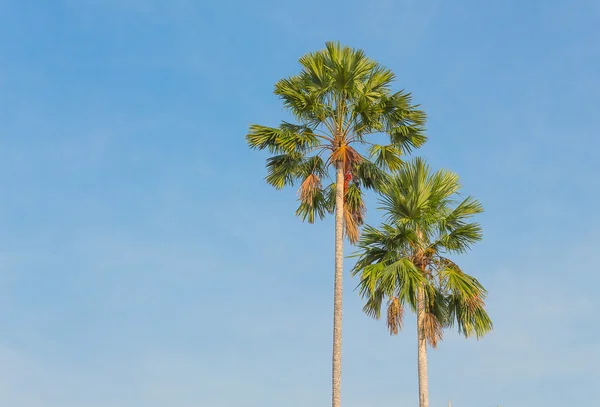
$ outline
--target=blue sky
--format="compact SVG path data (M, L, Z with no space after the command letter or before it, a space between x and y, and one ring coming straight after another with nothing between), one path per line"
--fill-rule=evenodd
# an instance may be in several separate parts
M465 192L477 196L484 203L484 241L461 260L466 270L477 275L490 291L489 306L496 330L479 342L449 334L438 350L430 354L431 406L442 406L450 399L458 407L593 405L599 398L600 329L597 324L600 221L597 215L600 107L600 4L596 1L405 1L201 2L189 0L0 0L0 217L0 405L20 407L170 406L259 407L326 405L329 401L333 260L333 221L307 226L294 217L295 189L278 192L264 184L264 154L248 150L243 139L249 123L274 125L286 115L272 91L275 81L298 72L297 58L333 39L363 50L398 74L397 89L406 88L428 113L428 144L418 152L436 168L443 167L460 173ZM352 278L345 279L343 407L417 405L416 342L412 317L399 337L388 337L383 324L364 317ZM374 196L370 198L369 223L379 223Z

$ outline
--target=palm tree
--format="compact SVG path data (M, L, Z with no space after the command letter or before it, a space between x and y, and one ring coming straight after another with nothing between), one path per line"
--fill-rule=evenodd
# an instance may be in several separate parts
M387 298L387 324L390 334L397 334L402 325L405 306L409 306L417 315L419 407L428 407L427 344L434 348L442 340L444 329L456 325L459 332L468 337L474 335L479 338L492 329L492 323L484 308L487 292L475 278L463 272L447 255L466 252L471 245L482 238L480 224L469 221L472 216L484 211L481 204L470 196L461 200L457 199L460 187L458 175L442 170L433 173L424 160L416 158L390 177L386 185L382 186L380 202L385 214L385 221L379 229L366 225L358 245L357 262L352 271L352 275L360 275L359 292L367 300L363 309L369 316L379 319L383 300Z
M426 140L423 130L425 114L411 103L411 94L402 91L392 92L390 86L395 77L390 70L365 56L363 51L328 42L325 49L303 56L299 61L302 67L300 74L278 81L274 90L297 123L282 122L277 128L252 124L246 137L249 146L260 150L267 149L272 155L267 161L267 182L278 189L299 183L299 206L295 214L312 224L317 217L322 219L329 213L335 213L335 267L332 377L332 407L340 407L342 317L343 233L352 242L357 242L364 217L363 189L377 188L385 177L385 171L399 168L402 162L400 156L422 145ZM381 134L390 142L384 145L374 143L372 137ZM326 185L322 183L328 179L332 181Z

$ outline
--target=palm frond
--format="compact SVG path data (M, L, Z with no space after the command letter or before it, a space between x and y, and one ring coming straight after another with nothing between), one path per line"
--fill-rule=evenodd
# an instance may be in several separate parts
M381 290L389 296L394 295L398 297L402 302L410 305L411 309L416 310L417 291L420 286L426 283L426 279L410 260L404 258L387 265L379 263L368 267L370 272L363 275L366 280L367 286Z
M444 269L439 272L445 280L445 288L448 292L448 311L449 315L448 322L450 326L456 324L459 332L463 334L467 337L475 335L479 338L493 329L493 325L485 309L485 299L487 295L487 291L476 278L463 272L456 267L451 266Z
M322 180L328 176L327 165L319 155L316 155L308 157L306 155L302 160L302 162L298 165L297 170L298 177L307 178L311 175L315 175Z
M345 192L344 201L344 227L347 238L349 239L351 243L356 243L360 236L360 226L363 226L366 209L360 189L357 184L350 184Z
M297 177L298 170L303 158L300 153L289 153L273 156L267 159L267 165L266 165L268 174L265 179L266 179L267 183L278 189L280 189L287 185L293 185Z
M483 207L479 201L469 195L468 197L458 204L454 209L447 217L445 221L448 225L453 225L459 222L463 222L468 219L477 214L483 213L484 211Z
M438 343L443 339L443 327L442 323L435 314L426 311L422 317L422 328L426 339L429 345L433 348L437 348Z
M388 303L387 320L387 326L390 332L390 335L397 335L402 328L403 324L404 309L398 297L392 297Z
M317 191L321 190L321 181L319 177L315 174L309 174L302 183L298 192L299 192L300 200L303 202L312 202L314 196Z
M268 149L272 154L291 153L304 152L320 144L319 137L307 126L294 125L284 121L279 128L268 127L254 124L250 126L246 139L250 147L261 150Z
M355 243L359 240L360 236L360 227L362 223L362 214L359 212L352 212L346 209L344 212L344 233L345 235L351 243Z
M485 299L487 292L478 280L474 277L465 273L452 262L445 258L446 267L439 272L445 282L445 286L447 290L453 293L459 293L461 296L466 297L478 296Z
M303 221L307 221L309 223L314 223L317 218L322 219L330 212L328 199L324 190L320 188L316 188L311 191L310 197L306 196L305 199L300 198L300 204L296 211L296 216L300 217Z
M459 294L452 294L449 299L450 326L457 324L458 332L467 337L475 335L478 339L493 329L493 324L489 316L485 310L483 302L480 298L476 299L463 296Z
M442 248L451 253L463 253L470 249L471 246L482 239L482 227L477 223L469 223L453 229L450 233L442 233L438 240L432 245L438 250Z
M356 164L355 170L355 174L356 182L360 185L366 188L370 189L379 190L383 184L387 181L388 175L385 171L382 170L369 160L364 160Z
M363 312L369 316L375 319L379 319L380 318L382 302L385 294L381 291L375 291L366 295L366 302L363 308Z
M387 169L393 171L400 169L403 163L400 157L402 153L398 147L394 145L378 145L376 144L371 147L370 151L370 155L375 158L375 164L383 169Z

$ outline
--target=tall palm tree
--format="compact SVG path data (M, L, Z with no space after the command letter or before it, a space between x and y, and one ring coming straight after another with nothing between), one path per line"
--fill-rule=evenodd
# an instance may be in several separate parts
M383 299L387 299L387 324L390 334L397 334L402 325L405 306L409 306L417 315L419 407L428 407L427 344L435 348L442 339L444 329L456 325L459 332L468 337L474 335L479 338L492 329L492 323L484 308L487 292L475 278L463 272L458 265L446 256L455 253L464 253L476 242L482 239L480 224L471 221L471 217L483 211L481 204L471 197L459 200L458 194L460 187L458 175L442 170L433 173L424 160L417 158L392 175L381 189L380 203L385 214L385 221L379 229L366 225L358 245L357 262L352 271L352 275L360 275L360 294L367 299L363 310L377 320L380 316Z
M343 233L352 242L357 242L364 217L363 188L376 188L385 177L385 170L400 168L402 154L422 145L426 140L423 130L426 115L412 103L410 94L402 91L392 92L390 86L395 77L390 70L367 57L363 51L328 42L325 49L303 56L299 61L302 67L300 74L278 81L274 90L297 123L282 122L277 128L252 124L246 137L249 146L260 150L267 149L272 155L267 161L267 182L279 190L287 185L300 184L298 216L311 223L329 213L335 213L335 266L332 377L332 407L340 407L341 371L343 248ZM387 144L376 144L371 136L386 135Z

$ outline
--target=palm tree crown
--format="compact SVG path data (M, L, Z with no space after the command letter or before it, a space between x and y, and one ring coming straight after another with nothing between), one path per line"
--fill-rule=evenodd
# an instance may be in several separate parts
M358 228L364 221L364 207L361 188L376 188L385 176L382 170L399 168L402 154L422 145L426 140L423 130L425 114L411 103L411 94L402 91L392 92L390 86L395 77L390 70L365 56L364 51L342 46L338 43L328 42L325 49L304 56L299 60L302 67L300 74L279 81L275 86L275 92L298 123L282 122L277 128L251 124L246 140L252 148L268 150L272 155L267 161L267 182L278 189L300 183L298 216L311 223L334 211L335 199L335 179L330 178L329 169L332 165L344 173L344 224L347 237L354 242L359 238ZM389 144L375 144L367 138L378 133L388 135ZM333 181L324 186L323 181L328 178Z
M424 160L417 158L396 173L382 189L381 205L386 215L385 221L379 229L367 225L358 244L358 260L353 270L353 275L360 275L360 293L367 299L364 311L371 316L379 319L383 299L388 297L388 315L387 324L391 334L396 334L401 326L405 304L416 311L418 300L417 296L419 289L423 289L425 309L425 322L424 331L429 344L434 348L442 337L443 328L456 325L459 332L468 337L474 335L480 337L492 329L492 323L484 308L486 291L477 279L463 272L458 265L446 256L450 254L464 253L474 243L482 239L481 226L469 219L484 210L479 202L470 196L457 201L460 186L457 174L442 170L433 173Z

